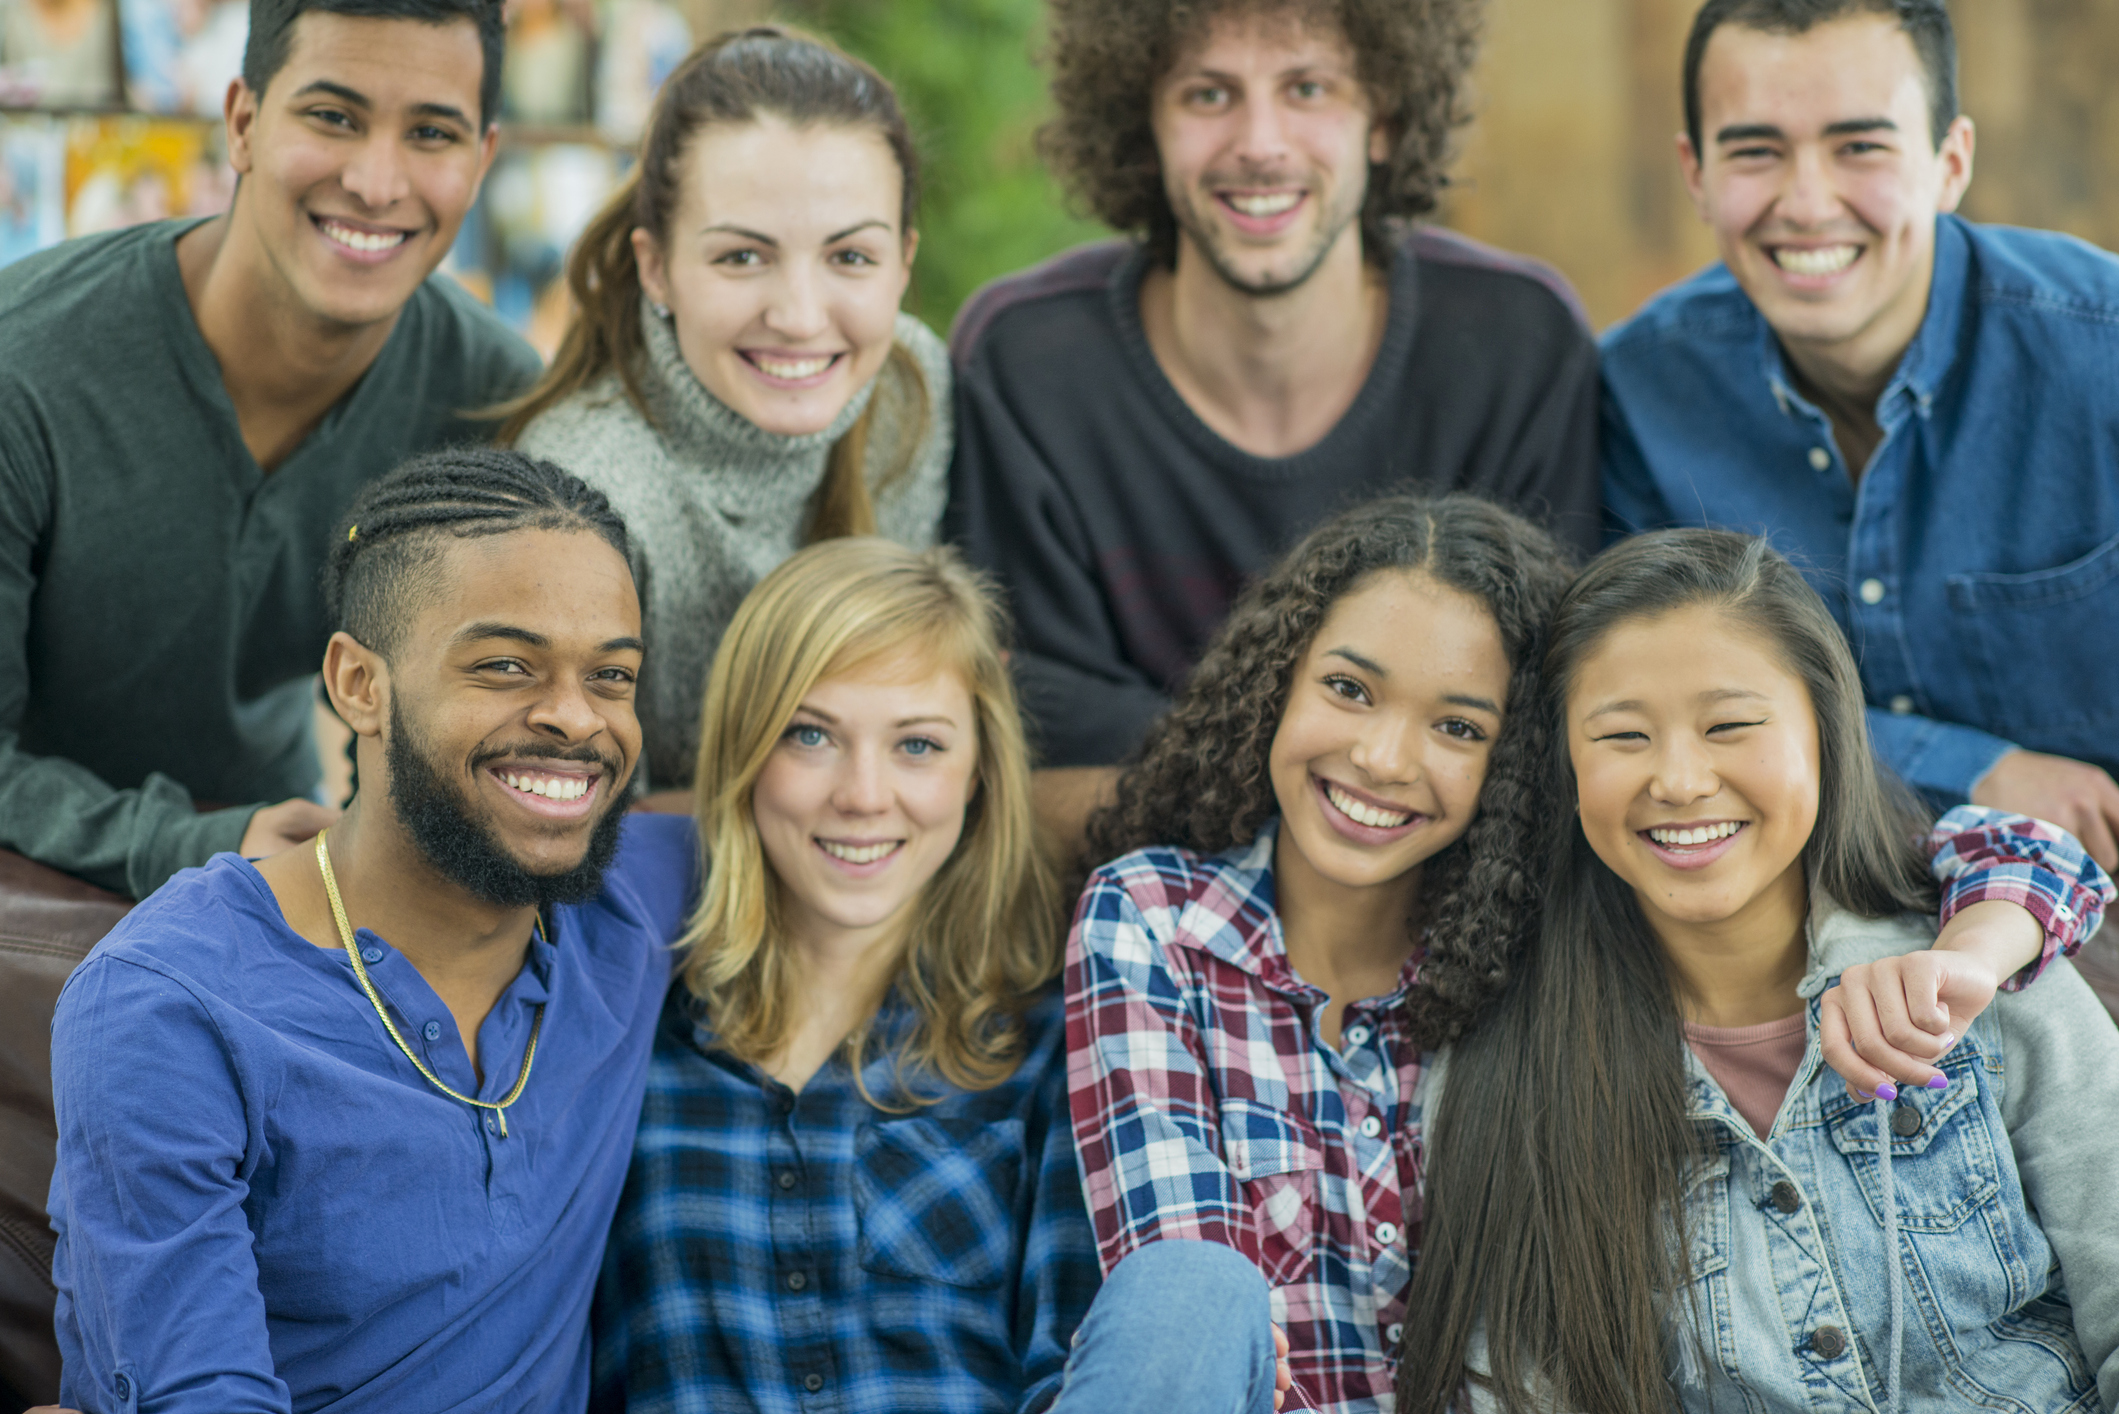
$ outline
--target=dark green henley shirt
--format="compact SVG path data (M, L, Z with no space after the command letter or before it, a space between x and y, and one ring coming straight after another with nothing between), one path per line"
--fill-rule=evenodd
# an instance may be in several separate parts
M176 220L72 241L0 269L0 845L132 896L145 896L175 872L237 846L255 805L310 793L319 782L309 685L329 632L318 576L334 522L358 487L415 453L486 434L461 413L520 393L540 372L535 352L447 277L431 277L412 296L373 366L285 461L268 475L248 453L218 365L195 322L176 263L175 240L197 222ZM193 798L241 805L199 815Z

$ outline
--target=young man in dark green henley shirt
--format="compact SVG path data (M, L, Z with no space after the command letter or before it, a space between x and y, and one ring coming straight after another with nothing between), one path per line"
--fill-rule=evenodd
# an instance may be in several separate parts
M486 432L463 414L523 391L540 368L534 352L450 280L436 275L493 155L503 34L499 5L481 0L254 0L243 74L226 97L227 139L240 184L228 214L202 222L168 222L69 242L0 271L0 845L134 897L225 849L258 856L310 837L336 813L310 798L319 781L309 682L329 631L317 580L333 522L358 487L416 452Z

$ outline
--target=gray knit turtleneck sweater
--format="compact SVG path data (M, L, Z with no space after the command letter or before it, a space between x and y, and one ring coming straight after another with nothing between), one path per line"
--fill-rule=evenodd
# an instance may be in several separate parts
M521 451L559 464L604 493L626 521L643 586L647 657L638 697L650 782L656 789L691 782L705 681L716 648L739 603L760 578L798 549L811 498L823 479L830 449L876 396L882 399L869 439L871 483L889 468L881 464L900 443L902 421L919 407L904 377L891 365L853 399L829 427L818 433L790 437L766 432L712 396L685 364L672 329L642 306L647 359L642 386L654 416L651 422L627 399L614 372L540 415L517 439ZM925 377L929 417L910 467L875 500L878 533L912 547L934 544L945 500L952 435L950 368L943 342L916 318L900 314L895 339L913 355Z

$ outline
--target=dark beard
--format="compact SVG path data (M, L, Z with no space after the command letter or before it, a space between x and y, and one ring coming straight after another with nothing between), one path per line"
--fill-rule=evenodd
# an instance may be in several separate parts
M389 795L396 814L423 857L444 877L487 903L502 907L581 903L595 896L615 851L625 812L616 785L623 773L619 765L595 753L519 747L501 755L594 762L607 768L612 796L593 828L581 862L563 873L539 875L528 870L509 854L484 820L473 814L467 798L434 764L417 734L410 730L393 698L385 755Z

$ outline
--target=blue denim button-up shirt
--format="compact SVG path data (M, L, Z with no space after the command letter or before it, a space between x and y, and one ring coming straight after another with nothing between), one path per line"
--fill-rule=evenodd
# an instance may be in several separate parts
M1859 659L1878 753L1903 777L1941 802L1958 802L2012 744L2119 769L2119 259L2069 237L1940 218L1928 314L1876 409L1884 437L1857 485L1836 446L1826 414L1800 395L1774 334L1729 272L1719 265L1661 295L1604 339L1606 517L1610 533L1702 523L1766 535L1810 577L1846 631Z

